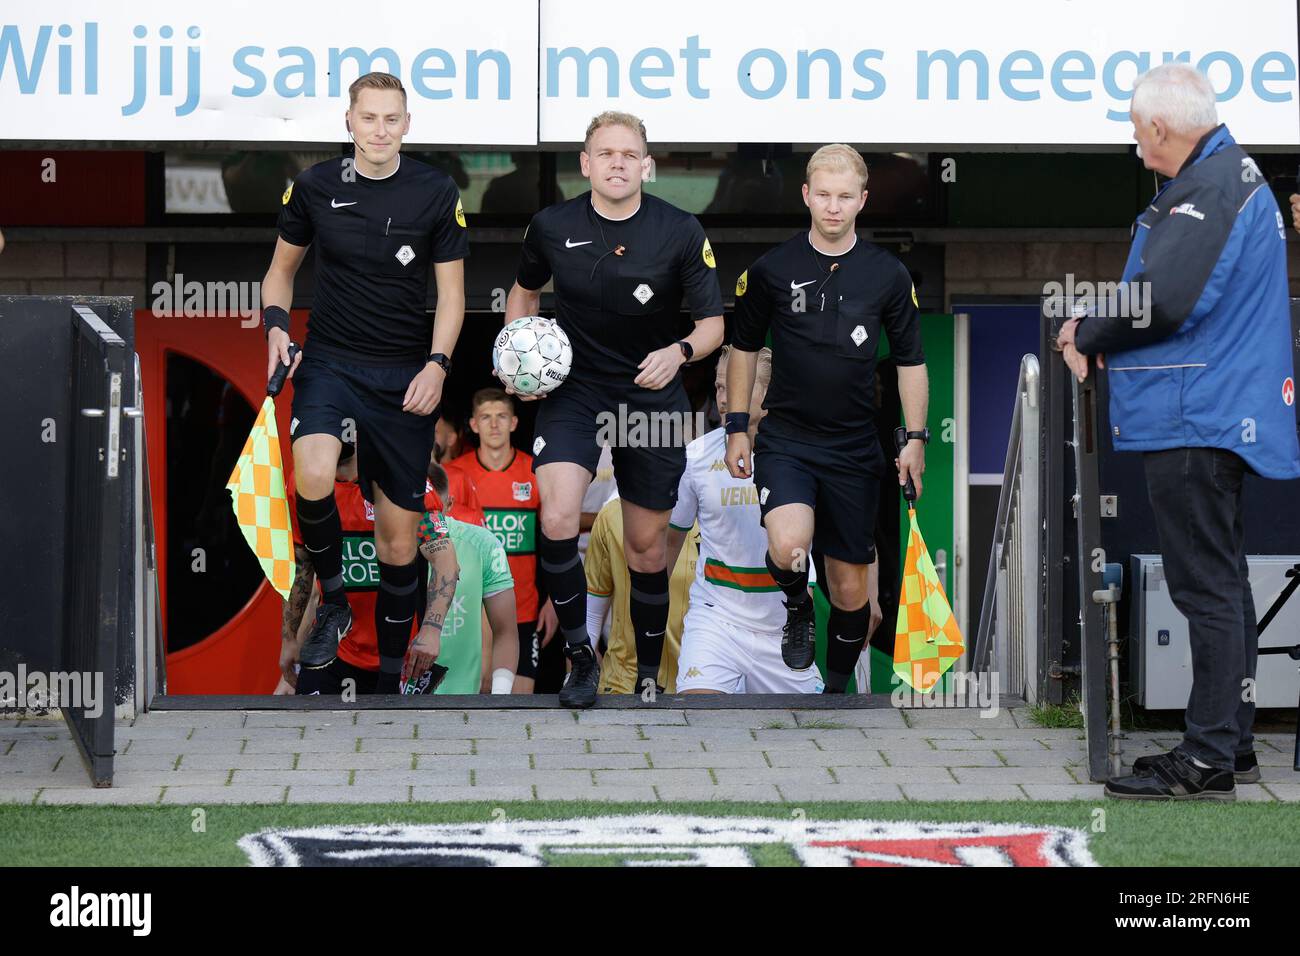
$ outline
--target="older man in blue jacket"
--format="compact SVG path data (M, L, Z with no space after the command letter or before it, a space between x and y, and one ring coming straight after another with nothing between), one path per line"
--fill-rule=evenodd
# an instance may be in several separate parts
M1244 547L1243 478L1247 472L1278 480L1300 477L1285 249L1285 222L1264 176L1217 119L1214 92L1206 76L1184 64L1172 63L1150 70L1135 83L1130 116L1144 165L1169 178L1137 220L1124 275L1129 303L1142 303L1126 315L1093 316L1065 323L1057 340L1073 372L1083 379L1090 354L1109 372L1111 435L1116 451L1142 451L1170 597L1189 623L1193 676L1182 743L1171 753L1138 759L1133 774L1109 780L1105 791L1112 797L1139 799L1235 799L1235 783L1259 780L1252 733L1258 636Z

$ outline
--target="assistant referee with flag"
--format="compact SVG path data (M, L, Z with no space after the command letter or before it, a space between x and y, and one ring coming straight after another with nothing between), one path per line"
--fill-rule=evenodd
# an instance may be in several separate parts
M379 584L374 616L380 660L376 693L395 693L418 605L417 536L442 389L464 314L463 259L469 254L465 223L457 188L444 173L400 154L401 141L410 128L405 91L396 76L370 72L352 83L345 125L355 145L355 157L322 162L304 171L284 194L274 257L262 287L268 342L268 378L278 363L289 364L288 308L293 299L293 279L310 245L316 245L315 288L306 341L291 373L295 384L291 428L300 535L321 583L322 599L299 660L303 668L328 667L353 620L343 584L340 518L332 490L343 441L356 437L359 480L364 497L374 505ZM437 284L437 310L431 324L426 308L430 264ZM437 655L437 635L417 637L416 650Z

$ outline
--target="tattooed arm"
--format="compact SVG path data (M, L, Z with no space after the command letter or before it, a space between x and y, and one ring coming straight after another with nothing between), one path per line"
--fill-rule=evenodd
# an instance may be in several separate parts
M454 547L449 538L442 537L422 542L419 549L430 565L431 572L429 581L426 610L418 632L409 650L403 676L421 673L435 662L440 651L441 630L452 601L459 575L459 566Z
M285 602L282 615L282 645L280 657L280 665L282 676L289 685L296 686L297 676L293 667L299 660L300 643L298 633L315 581L315 573L307 551L302 545L294 544L295 576L288 598Z

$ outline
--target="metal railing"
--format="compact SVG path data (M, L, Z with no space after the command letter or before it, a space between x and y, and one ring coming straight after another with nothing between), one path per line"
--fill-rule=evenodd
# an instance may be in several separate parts
M1039 668L1041 637L1042 527L1040 516L1040 379L1038 357L1029 353L1022 357L995 527L972 663L974 672L998 669L1006 694L1023 697L1028 703L1036 703L1039 696Z

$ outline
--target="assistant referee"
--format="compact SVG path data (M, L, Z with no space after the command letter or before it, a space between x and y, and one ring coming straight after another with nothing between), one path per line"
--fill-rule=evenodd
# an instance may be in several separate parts
M355 156L316 164L300 174L284 195L273 260L262 286L268 342L268 375L288 360L289 316L294 278L310 244L317 248L313 304L302 354L295 362L291 431L300 533L321 583L322 597L312 630L301 650L301 667L318 669L331 663L352 619L342 576L341 525L332 487L342 442L356 436L359 483L366 499L374 504L379 587L374 616L380 656L376 693L395 693L419 600L416 548L438 407L464 314L463 260L468 254L468 239L458 189L445 173L400 154L402 138L411 129L405 91L396 76L369 72L350 85L345 125L355 145ZM426 308L430 265L437 285L437 310L431 324ZM419 635L414 650L437 655L437 635Z
M507 300L506 322L539 312L541 288L553 278L558 325L567 333L574 351L569 378L539 406L532 450L541 499L541 534L537 548L540 571L563 631L572 671L559 696L562 706L590 707L595 701L600 671L586 634L586 579L577 546L583 495L596 471L601 450L597 442L599 415L614 414L618 421L687 422L692 411L679 374L680 366L715 350L723 338L722 304L711 247L696 217L641 191L651 164L644 125L637 117L609 111L594 118L587 130L579 164L592 190L537 213L526 231L517 279ZM636 439L635 428L610 443L621 500L625 550L631 578L631 612L638 662L637 689L655 686L670 607L665 533L685 463L685 441L674 447ZM688 336L678 340L677 331L683 299L696 325Z
M771 381L751 457L748 413L728 412L726 464L734 478L754 477L768 539L767 568L786 595L787 618L782 641L782 658L794 670L812 667L816 642L813 606L807 589L809 545L824 557L831 612L828 622L826 693L843 693L870 632L869 566L876 559L873 537L881 481L887 472L874 427L875 360L882 330L889 339L909 440L897 459L901 484L913 477L919 495L924 467L928 391L915 290L905 266L889 253L857 238L853 224L867 197L867 168L858 151L839 143L817 149L807 165L803 196L811 215L811 227L762 255L737 281L733 356L728 367L727 394L750 395L759 351L770 328L773 354Z

